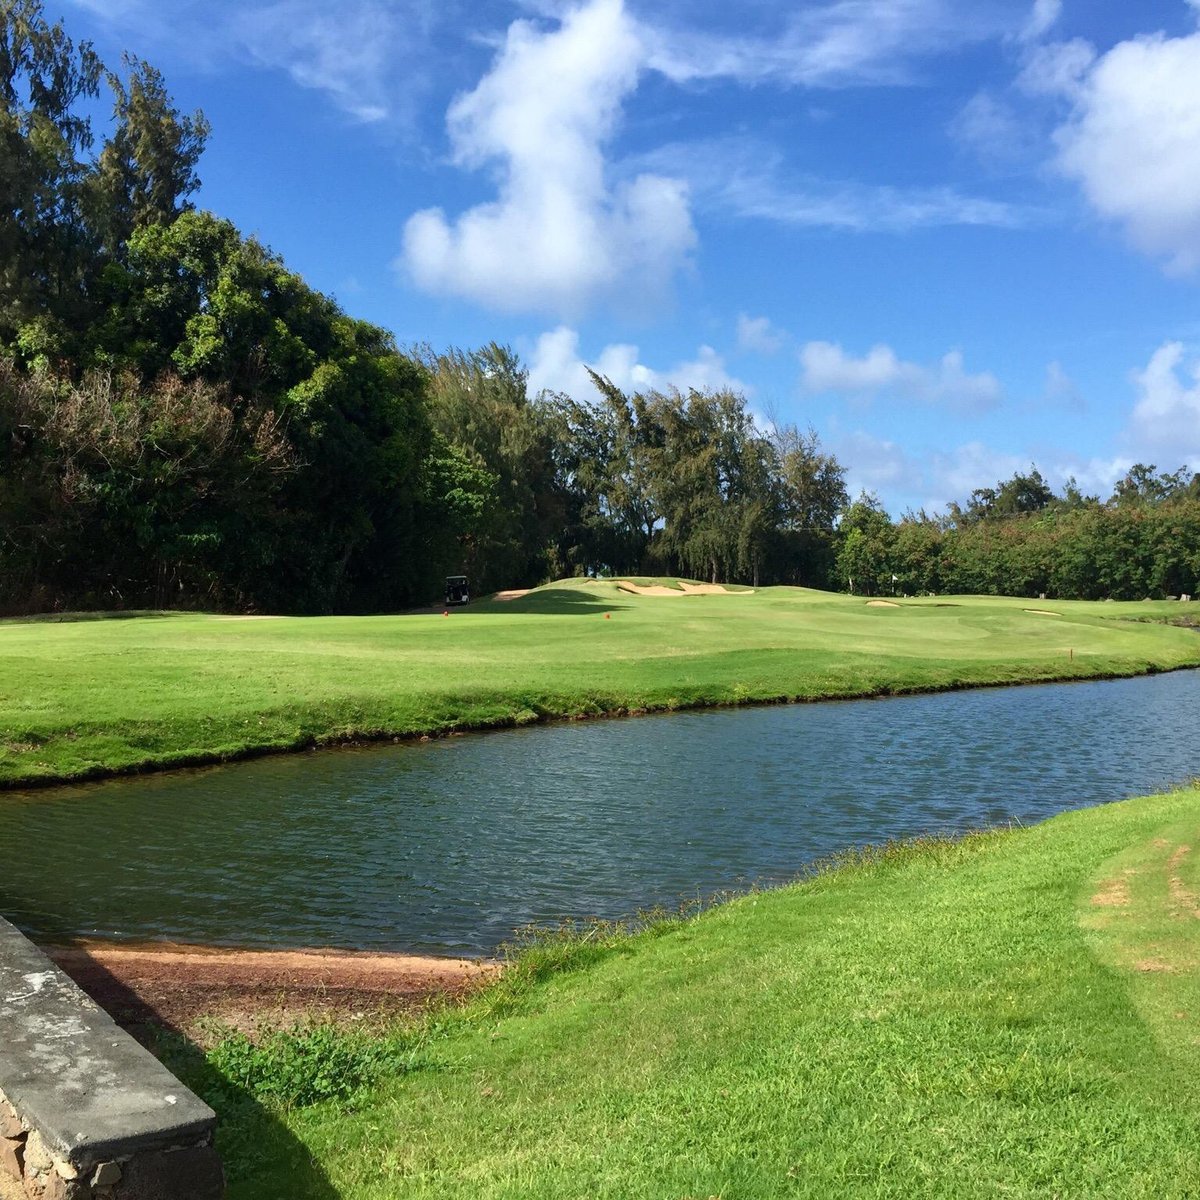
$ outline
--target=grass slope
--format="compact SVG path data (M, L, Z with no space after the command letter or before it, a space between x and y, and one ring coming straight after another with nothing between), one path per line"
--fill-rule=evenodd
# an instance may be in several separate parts
M1200 829L1200 789L1070 813L1030 829L894 848L797 886L745 897L687 922L574 950L580 968L522 984L538 963L528 959L513 981L427 1029L407 1065L350 1105L328 1102L267 1116L209 1085L224 1119L220 1139L231 1177L230 1199L280 1197L385 1200L414 1197L758 1198L847 1196L1192 1197L1200 1194L1200 966L1196 938L1200 882L1193 846Z
M634 596L609 581L564 581L510 602L488 601L454 613L358 617L240 619L208 615L163 613L123 618L0 622L0 786L222 759L262 750L294 748L347 739L411 735L616 712L771 700L858 696L982 684L1119 675L1200 664L1200 641L1194 631L1149 623L1200 605L1045 603L1003 599L949 598L876 608L857 598L784 587L724 595Z

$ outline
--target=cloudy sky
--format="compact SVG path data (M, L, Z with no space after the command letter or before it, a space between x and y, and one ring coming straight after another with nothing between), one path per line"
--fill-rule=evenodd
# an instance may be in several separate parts
M944 504L1034 463L1058 486L1068 475L1102 496L1133 461L1200 467L1200 0L588 0L56 0L45 7L114 63L127 48L162 68L181 108L202 108L214 125L198 202L258 236L351 312L392 328L401 344L511 343L525 358L533 385L588 395L585 363L626 387L738 387L762 416L813 426L848 467L852 486L875 491L892 511Z

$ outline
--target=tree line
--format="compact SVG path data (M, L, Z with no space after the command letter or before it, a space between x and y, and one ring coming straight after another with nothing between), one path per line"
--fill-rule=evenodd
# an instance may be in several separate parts
M991 488L976 489L966 507L952 504L946 514L908 513L894 523L872 497L860 497L840 518L836 574L839 587L867 594L993 594L1088 599L1138 599L1196 595L1200 590L1200 475L1189 471L1161 472L1151 465L1136 464L1118 483L1108 500L1086 495L1070 480L1061 496L1054 493L1035 467Z
M936 518L910 515L896 525L869 496L850 505L843 467L810 429L758 427L741 395L731 391L627 391L593 373L594 399L530 392L526 370L509 348L399 347L390 332L351 316L292 272L269 248L191 202L209 129L202 113L181 114L156 69L129 56L115 72L44 17L39 0L0 0L0 612L171 606L290 612L377 611L426 602L449 572L470 574L476 593L583 573L669 573L711 579L877 590L949 590L1124 594L1195 589L1197 481L1154 476L1135 500L1055 500L1010 513L1009 485L977 493L968 509ZM93 120L105 97L112 116Z

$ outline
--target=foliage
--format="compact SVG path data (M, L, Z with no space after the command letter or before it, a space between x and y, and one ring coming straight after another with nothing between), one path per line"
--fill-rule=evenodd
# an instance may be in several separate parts
M549 397L559 421L558 463L571 520L562 557L582 573L635 573L643 568L746 583L805 582L818 587L827 582L828 558L820 549L832 546L835 520L845 498L842 467L822 450L814 432L802 436L791 426L765 433L756 426L743 395L726 390L688 393L651 391L626 394L609 379L592 372L600 403L589 405L563 395Z
M332 1025L322 1024L273 1032L256 1041L234 1030L216 1042L207 1059L226 1088L243 1092L258 1100L283 1108L303 1107L331 1100L351 1100L385 1075L394 1076L414 1066L417 1048L399 1032L388 1038L352 1033Z
M40 0L0 0L0 613L161 606L306 613L395 610L431 599L445 574L468 573L476 595L574 575L671 573L764 586L776 583L845 587L865 595L943 592L1129 598L1200 591L1200 476L1135 464L1105 504L1069 483L1060 498L1033 466L934 517L908 514L896 525L870 496L849 505L843 466L810 429L762 428L736 391L624 390L593 371L595 399L529 392L527 371L508 346L399 350L389 332L347 315L257 240L190 204L209 127L202 113L181 114L156 68L127 55L118 74L44 17ZM103 92L111 96L111 118L99 122Z
M897 574L897 587L902 594L951 593L1124 600L1171 597L1200 593L1200 476L1184 469L1162 474L1152 465L1136 464L1119 483L1106 503L1083 496L1071 481L1060 498L1047 487L1036 469L990 488L976 490L968 510L952 506L945 518L909 513L895 526L875 504L853 506L842 519L838 571L839 583L854 575L866 591L883 590L890 572Z

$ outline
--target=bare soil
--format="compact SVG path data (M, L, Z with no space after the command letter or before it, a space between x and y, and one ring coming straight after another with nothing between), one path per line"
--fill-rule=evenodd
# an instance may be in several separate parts
M362 952L238 950L170 944L134 945L86 942L64 947L45 947L46 953L123 1026L137 1032L139 1027L156 1026L180 1031L200 1041L213 1025L232 1026L251 1033L310 1020L376 1018L419 1010L440 999L464 996L493 977L500 968L496 962Z

